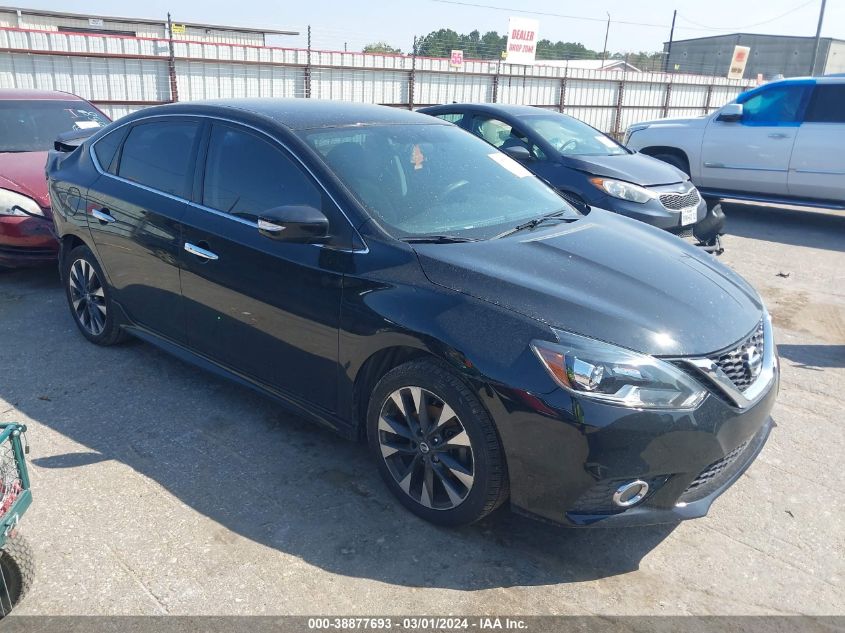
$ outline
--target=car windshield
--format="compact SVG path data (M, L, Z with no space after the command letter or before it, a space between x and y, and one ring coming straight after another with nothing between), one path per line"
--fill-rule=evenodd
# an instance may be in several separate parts
M32 100L0 100L0 152L17 152L46 151L53 148L53 144L59 134L71 131L105 126L110 122L103 114L84 101Z
M453 125L412 125L359 126L302 131L301 135L318 153L368 210L387 230L400 239L418 236L452 236L470 239L488 239L521 222L561 211L565 217L580 217L579 213L520 164L483 141Z
M628 152L624 147L603 133L580 121L569 116L553 114L549 115L530 115L520 118L521 122L549 143L563 155L584 156L602 156L627 154Z

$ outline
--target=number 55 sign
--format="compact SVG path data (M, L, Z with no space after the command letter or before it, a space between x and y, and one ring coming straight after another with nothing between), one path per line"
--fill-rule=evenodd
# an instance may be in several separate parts
M451 50L450 64L449 64L451 68L462 68L464 63L463 52L462 50Z

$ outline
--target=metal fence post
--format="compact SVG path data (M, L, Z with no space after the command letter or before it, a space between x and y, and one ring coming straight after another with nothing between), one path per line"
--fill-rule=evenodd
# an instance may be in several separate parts
M308 24L307 31L307 46L306 63L304 80L305 86L305 98L311 98L311 26Z
M668 117L671 100L672 86L672 77L670 77L668 82L666 86L665 99L664 98L663 112L662 116L664 118Z
M712 98L713 88L714 90L714 84L708 84L706 95L703 114L705 115L709 114L710 106Z
M414 110L415 77L415 71L417 52L417 38L415 35L412 50L412 64L408 81L408 106L409 110Z
M493 77L492 98L492 103L497 103L498 99L499 77L501 70L501 58L497 62L496 71Z
M567 76L568 74L568 65L564 69L564 73L561 79L560 86L560 94L558 108L559 108L559 112L563 113L565 109L566 103Z
M170 13L168 11L167 18L168 46L169 50L168 61L168 69L170 88L170 102L178 102L178 88L176 76L175 59L173 36L172 22Z
M617 102L615 110L615 117L613 127L613 136L618 139L620 134L622 113L625 84L624 79L618 82L618 87Z

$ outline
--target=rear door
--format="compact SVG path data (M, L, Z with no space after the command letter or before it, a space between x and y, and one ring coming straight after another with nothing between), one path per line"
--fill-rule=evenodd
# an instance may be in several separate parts
M845 136L845 83L831 84L817 84L810 99L803 122L798 131L791 159L788 181L789 194L797 197L831 200L845 203Z
M88 221L97 255L115 292L115 299L133 322L177 342L184 342L184 325L178 260L181 249L180 225L193 184L194 160L199 142L202 123L184 116L141 120L125 130L121 128L99 140L93 147L102 175L89 190L87 204Z
M335 235L343 229L330 201L315 181L282 146L259 132L233 124L215 121L211 128L205 159L205 172L196 203L190 206L184 218L183 248L179 255L183 264L182 285L187 321L187 335L189 346L224 366L330 412L336 408L338 333L344 262L350 256L327 245L288 243L262 236L256 228L259 214L277 206L303 204L323 209L330 221L330 232Z
M717 116L710 120L705 130L702 147L702 165L699 186L714 189L764 193L774 195L788 195L788 173L792 149L798 132L810 85L803 83L774 84L757 92L743 102L744 113L741 121L720 121Z

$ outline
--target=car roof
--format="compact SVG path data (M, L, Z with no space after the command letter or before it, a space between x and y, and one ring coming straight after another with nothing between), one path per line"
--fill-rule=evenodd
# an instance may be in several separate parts
M509 104L469 103L452 103L442 105L420 108L420 112L428 113L441 112L448 112L463 109L471 109L475 111L493 114L502 114L514 116L537 115L551 112L555 114L558 112L533 106Z
M178 113L186 115L213 112L222 116L231 115L233 109L271 119L276 123L293 130L363 125L420 124L431 125L433 118L404 109L385 106L338 101L299 98L293 99L263 98L251 98L249 99L226 99L186 102L158 106L139 111L138 116L157 114L167 112Z
M85 101L81 97L67 92L48 90L26 89L0 89L0 100L40 100Z

